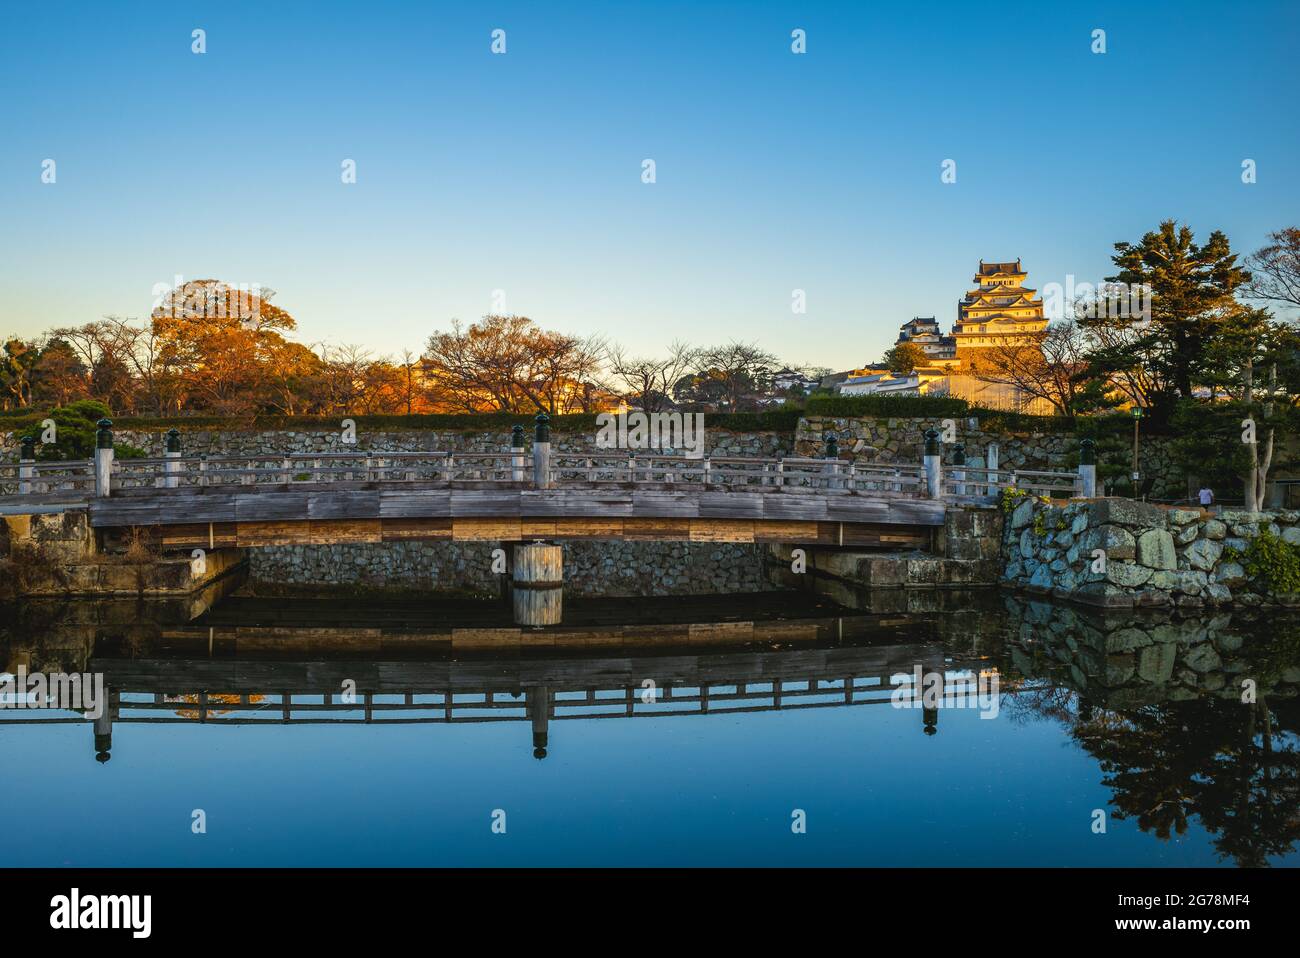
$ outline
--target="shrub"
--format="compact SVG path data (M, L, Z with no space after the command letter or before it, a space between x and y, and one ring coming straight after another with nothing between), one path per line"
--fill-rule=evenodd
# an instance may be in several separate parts
M1270 592L1275 594L1300 593L1300 549L1272 533L1266 523L1261 523L1259 533L1249 541L1245 550L1227 549L1224 554L1229 560L1239 562L1249 577L1265 584Z

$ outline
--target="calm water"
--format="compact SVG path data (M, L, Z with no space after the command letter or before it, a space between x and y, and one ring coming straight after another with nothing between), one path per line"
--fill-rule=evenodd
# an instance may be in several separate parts
M641 602L642 622L624 621L632 604L571 605L563 628L518 632L496 607L274 601L230 598L206 613L111 603L28 606L4 611L0 650L10 669L101 671L118 698L109 741L75 711L0 710L5 785L6 860L11 865L834 865L1293 865L1300 863L1299 626L1267 619L1103 619L995 596L946 598L946 611L906 611L897 593L852 613L781 596L727 602ZM983 719L979 707L896 708L893 690L919 665L925 672L998 677L997 715ZM1241 704L1241 679L1256 683L1257 703ZM206 834L191 831L195 809L206 815ZM806 833L791 830L798 809L806 819Z

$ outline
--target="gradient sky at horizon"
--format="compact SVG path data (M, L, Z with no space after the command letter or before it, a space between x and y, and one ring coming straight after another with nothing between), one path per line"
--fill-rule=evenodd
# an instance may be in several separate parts
M1300 136L1296 121L1300 3L1260 3L1225 13L1220 4L892 4L877 13L862 3L496 3L481 5L381 3L5 4L0 21L0 334L28 335L106 315L147 316L155 285L178 276L265 285L298 321L297 340L363 344L379 355L420 349L431 331L490 312L493 289L505 290L505 308L566 332L602 335L648 354L677 338L700 344L756 339L785 361L845 368L877 359L909 317L935 314L947 328L979 260L1022 259L1032 286L1108 276L1113 242L1136 239L1166 217L1188 221L1200 239L1221 228L1243 255L1263 245L1267 232L1300 223ZM790 31L807 30L808 53L790 53ZM489 52L492 29L507 30L508 53ZM1090 53L1092 29L1107 30L1107 54ZM40 183L43 159L57 160L57 184ZM191 54L192 29L207 30L207 53ZM791 314L791 290L806 290L807 314ZM356 160L357 184L340 183L341 161ZM1257 161L1258 183L1241 183L1242 159ZM641 183L642 159L657 161L657 183ZM941 162L957 161L957 183L940 183Z

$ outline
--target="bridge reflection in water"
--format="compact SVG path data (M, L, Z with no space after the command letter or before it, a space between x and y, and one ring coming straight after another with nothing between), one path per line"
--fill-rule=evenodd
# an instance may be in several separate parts
M208 617L212 624L166 625L147 635L97 628L72 668L103 675L110 704L94 722L96 758L108 761L115 727L140 723L183 725L369 724L518 722L530 725L533 755L543 759L552 743L552 723L583 719L662 718L888 704L916 708L918 730L931 735L938 731L939 709L923 707L914 673L943 674L945 706L978 708L977 688L1000 678L996 666L976 652L953 655L924 617L864 615L783 621L739 621L622 626L594 625L536 630L478 624L433 627L347 624L228 624L242 614L236 609ZM88 721L74 716L32 712L0 721L47 723ZM284 617L262 602L262 616Z

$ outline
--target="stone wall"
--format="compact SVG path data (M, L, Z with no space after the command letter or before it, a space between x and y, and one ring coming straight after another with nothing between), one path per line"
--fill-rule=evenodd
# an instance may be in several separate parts
M86 511L70 511L59 514L9 515L0 517L0 600L39 596L184 596L201 591L220 578L239 569L244 559L237 549L209 550L200 568L189 557L161 556L150 548L126 554L101 551Z
M931 418L810 417L800 420L795 436L794 447L797 455L815 457L823 455L825 432L834 432L839 440L840 458L862 462L921 462L925 430L932 428L944 432L944 420ZM999 468L1050 471L1072 471L1075 467L1079 439L1070 434L1057 433L987 432L974 418L957 418L952 420L956 427L957 441L964 444L968 465L974 468L984 468L987 445L995 442L999 448ZM1144 475L1158 477L1150 495L1157 499L1184 499L1187 495L1184 481L1173 467L1168 452L1168 441L1162 437L1144 437L1140 445L1139 466ZM950 462L951 450L945 449L945 462Z
M246 456L287 454L450 451L460 453L504 452L510 447L511 431L427 430L378 431L358 428L355 444L343 444L341 430L191 431L182 432L182 454L186 456ZM792 437L787 433L769 431L739 432L708 430L704 433L706 453L718 456L779 457L792 454ZM166 426L151 431L115 430L115 440L144 449L151 457L163 456ZM594 434L552 431L553 452L575 453L596 451ZM0 432L0 460L17 460L19 435ZM521 417L520 423L526 427L529 447L532 433L529 417Z
M1266 582L1248 577L1239 556L1263 529L1290 545L1300 544L1300 513L1285 511L1254 514L1236 511L1213 512L1184 508L1168 508L1121 498L1075 501L1057 506L1027 495L1012 507L1006 522L1004 584L1013 588L1104 606L1158 605L1199 606L1295 605L1297 596L1271 594Z
M492 552L502 543L485 541L476 543L418 542L249 548L250 575L255 585L329 586L333 585L499 594L502 576L492 573ZM577 597L711 594L756 592L773 588L765 580L761 545L732 543L587 541L563 542L565 593Z

